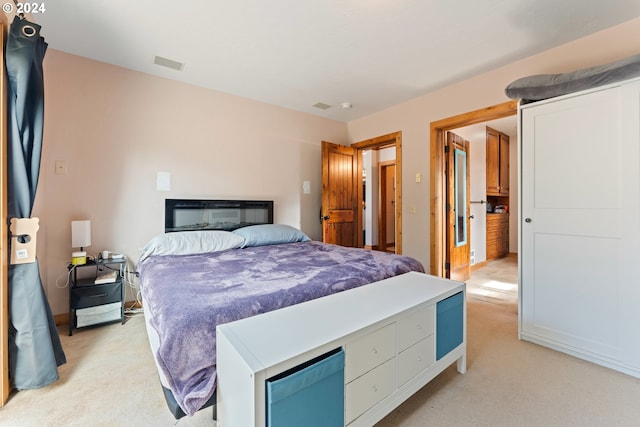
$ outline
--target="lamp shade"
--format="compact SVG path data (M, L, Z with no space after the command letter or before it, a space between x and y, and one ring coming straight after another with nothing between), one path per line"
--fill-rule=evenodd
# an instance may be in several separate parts
M72 229L72 247L74 248L78 247L81 248L86 247L91 245L91 220L83 220L79 221L71 221Z

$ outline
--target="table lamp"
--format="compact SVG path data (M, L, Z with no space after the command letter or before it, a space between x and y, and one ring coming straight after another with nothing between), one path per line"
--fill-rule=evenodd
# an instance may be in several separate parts
M91 245L91 224L90 220L71 221L72 231L72 248L80 248L80 251L72 252L72 265L79 265L86 264L86 253L83 249Z

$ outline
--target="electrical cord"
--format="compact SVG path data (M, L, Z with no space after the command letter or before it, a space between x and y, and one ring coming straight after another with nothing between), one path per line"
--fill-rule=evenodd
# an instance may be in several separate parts
M60 274L56 279L55 284L58 289L63 289L69 286L70 278L72 273L75 269L78 266L74 265L72 265L69 269L68 265L66 266L67 270L66 274L64 273ZM60 285L60 280L64 277L62 276L66 276L66 282L62 285Z
M130 271L128 259L125 265L123 275L123 279L126 284L131 290L132 295L135 295L135 301L128 307L125 306L124 309L125 317L131 318L136 317L142 316L143 314L141 295L139 287L135 281L135 279L137 276L135 271ZM130 278L133 276L133 280Z

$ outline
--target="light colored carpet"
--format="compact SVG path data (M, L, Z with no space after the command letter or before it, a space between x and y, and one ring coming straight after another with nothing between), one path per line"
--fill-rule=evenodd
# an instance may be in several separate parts
M468 293L468 369L466 375L457 374L454 364L379 423L377 427L460 426L640 426L640 380L517 339L517 307L507 299L513 298L512 292L504 298ZM68 363L60 368L60 380L45 388L15 393L5 407L0 410L0 425L4 427L57 426L215 426L209 409L199 412L196 416L176 422L166 408L150 351L142 318L132 318L124 325L116 324L76 331L72 337L68 337L66 327L59 328ZM481 270L475 271L469 285L470 291L482 280L490 280L483 276L496 266L491 264ZM499 268L493 280L509 282L497 276L504 274L505 268Z

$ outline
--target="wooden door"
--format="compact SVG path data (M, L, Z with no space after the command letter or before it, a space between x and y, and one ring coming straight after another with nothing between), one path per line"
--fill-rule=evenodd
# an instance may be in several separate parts
M395 226L396 214L396 203L395 184L396 170L395 161L389 161L380 163L379 172L379 189L380 193L379 226L378 238L379 242L379 250L391 252L395 252L395 240L396 230Z
M509 196L509 183L510 179L509 172L509 136L505 134L500 132L499 135L499 169L498 173L499 177L499 192L501 196Z
M626 109L622 107L620 88L613 88L523 108L522 114L522 197L521 250L521 337L538 342L555 343L572 350L586 351L598 360L619 360L621 356L621 326L632 323L623 321L622 309L628 296L623 291L629 283L637 289L637 253L638 231L640 176L638 162L638 91L633 96L636 107ZM635 126L628 135L623 136L622 118L632 114ZM632 309L638 313L637 305Z
M509 196L509 136L490 127L486 127L486 181L487 195L494 196Z
M389 250L394 251L395 243L395 211L396 207L395 198L395 179L396 173L395 168L395 164L385 167L385 189L386 195L385 200L386 222L385 220L386 232L386 237L385 239L387 244L386 249Z
M359 184L358 175L357 149L322 141L322 205L321 209L322 235L323 242L353 247L358 247L357 231L357 212L358 188Z
M447 132L447 160L446 165L447 187L447 244L448 249L447 253L448 259L445 265L447 270L446 276L454 280L465 281L470 277L470 251L469 232L470 222L469 175L468 146L469 142L451 132Z
M486 127L486 189L487 195L499 196L500 180L500 159L499 155L500 149L500 140L499 133L493 129Z

